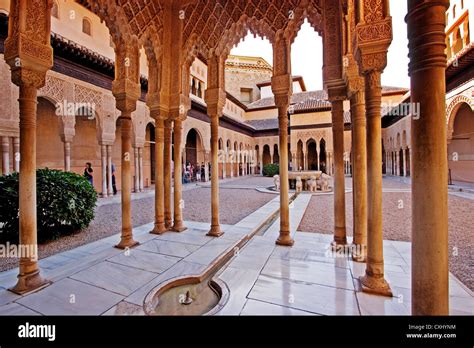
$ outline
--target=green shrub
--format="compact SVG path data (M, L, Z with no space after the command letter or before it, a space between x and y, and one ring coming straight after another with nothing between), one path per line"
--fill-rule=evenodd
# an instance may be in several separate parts
M272 177L277 174L279 174L279 165L277 164L267 164L263 166L263 175L268 177Z
M86 228L94 218L94 210L97 200L97 195L93 187L83 176L73 173L47 169L37 169L37 225L39 242L55 239L62 235ZM0 242L7 242L14 243L18 242L19 230L19 221L18 217L19 203L18 193L19 185L19 173L4 176L0 176Z

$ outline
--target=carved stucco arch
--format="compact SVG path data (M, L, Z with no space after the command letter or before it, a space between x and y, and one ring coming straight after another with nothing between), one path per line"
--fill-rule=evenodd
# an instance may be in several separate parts
M463 104L467 104L474 112L474 103L473 99L468 97L464 95L457 95L451 102L448 106L446 110L447 124L447 138L448 144L451 140L453 135L455 119L459 109Z
M121 41L129 42L133 35L129 23L125 14L122 7L115 4L115 1L105 0L87 0L87 2L90 7L91 11L97 15L106 25L113 39L114 43Z

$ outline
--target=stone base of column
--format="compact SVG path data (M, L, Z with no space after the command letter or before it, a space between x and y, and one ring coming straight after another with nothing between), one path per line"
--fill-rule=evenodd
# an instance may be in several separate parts
M280 232L280 235L278 239L277 239L275 243L278 245L283 246L292 246L294 245L294 241L291 237L289 233L282 235Z
M134 240L132 237L129 237L125 238L123 236L119 244L115 245L115 248L122 249L132 248L139 245L140 244L139 242Z
M334 239L331 243L331 247L335 247L347 245L347 238L345 237L341 237L338 235L345 235L345 228L340 228L336 227L335 230L335 234Z
M210 230L206 235L208 236L215 237L219 237L223 235L225 233L221 231L220 226L221 225L211 225L211 229Z
M393 297L392 291L389 285L382 275L382 277L377 277L366 274L359 277L360 285L360 289L362 292L389 297Z
M160 235L168 231L168 228L166 227L164 222L162 223L155 223L154 226L153 230L150 231L151 234L155 234Z
M178 232L182 232L187 229L182 222L176 222L170 229L171 231Z
M52 284L52 281L48 280L40 276L40 269L28 274L19 274L17 284L13 287L8 290L19 295L24 295L28 293L42 289Z

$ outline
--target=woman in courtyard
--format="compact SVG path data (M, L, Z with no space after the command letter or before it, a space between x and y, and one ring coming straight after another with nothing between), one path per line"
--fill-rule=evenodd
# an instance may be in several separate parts
M89 162L87 162L84 171L84 176L89 182L93 187L93 174L92 164Z

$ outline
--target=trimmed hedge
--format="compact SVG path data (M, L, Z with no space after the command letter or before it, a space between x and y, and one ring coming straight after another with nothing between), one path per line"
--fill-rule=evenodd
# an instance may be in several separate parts
M279 174L279 164L267 164L263 166L263 175L268 177L272 177L277 174Z
M58 238L62 235L86 228L94 218L94 210L97 200L97 192L84 177L74 173L46 169L37 169L37 217L38 243ZM18 243L19 238L19 200L18 196L19 184L19 173L4 176L0 176L0 242Z

